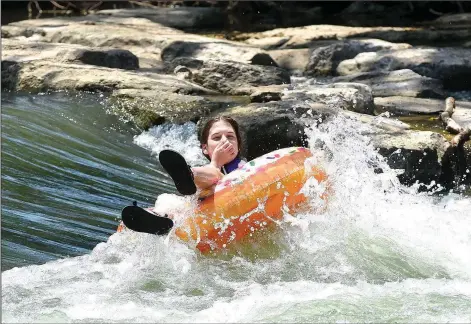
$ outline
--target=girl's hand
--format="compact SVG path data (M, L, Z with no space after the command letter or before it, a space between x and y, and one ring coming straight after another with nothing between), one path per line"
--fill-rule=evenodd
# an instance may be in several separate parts
M233 160L237 154L236 148L225 138L219 142L213 152L211 159L211 164L217 168L219 169L220 168L227 163Z

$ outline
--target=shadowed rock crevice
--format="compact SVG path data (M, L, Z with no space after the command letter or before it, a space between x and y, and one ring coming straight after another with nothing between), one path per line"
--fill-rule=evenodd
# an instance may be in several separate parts
M18 80L18 76L20 72L21 68L19 64L17 62L13 61L6 61L2 60L1 65L1 85L3 90L9 90L13 91L17 89Z

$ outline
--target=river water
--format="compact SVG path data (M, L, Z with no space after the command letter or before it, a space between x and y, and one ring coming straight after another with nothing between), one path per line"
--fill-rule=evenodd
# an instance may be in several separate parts
M203 257L173 236L161 237L129 232L115 234L121 208L135 200L142 205L153 205L157 196L166 197L175 192L170 180L159 167L155 154L167 146L182 152L192 164L203 162L198 149L194 125L163 125L144 132L134 129L124 121L107 114L103 99L95 95L58 93L45 95L2 94L2 322L141 322L470 322L471 315L471 198L451 193L445 196L428 195L399 184L395 175L358 131L361 126L347 120L338 119L317 129L308 130L311 149L323 148L329 158L322 161L330 177L333 190L327 209L323 214L286 215L287 220L276 231L230 253ZM377 166L383 169L383 173L374 173ZM159 199L164 205L173 199Z

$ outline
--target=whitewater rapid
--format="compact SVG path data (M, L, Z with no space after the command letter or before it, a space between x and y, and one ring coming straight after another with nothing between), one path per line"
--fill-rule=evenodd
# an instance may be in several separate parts
M89 254L9 270L2 272L2 321L8 322L298 322L470 322L471 315L471 198L452 193L442 196L418 192L416 187L405 187L398 182L396 174L359 131L365 125L339 117L316 128L306 128L310 149L316 152L313 163L322 163L329 175L333 190L327 209L323 214L286 215L286 219L274 233L267 234L257 245L242 248L234 254L203 256L171 235L165 237L129 232L112 234L107 242L98 244ZM201 164L205 161L199 150L195 126L189 123L184 125L166 125L155 127L135 137L134 143L146 149L154 156L164 148L172 148L182 153L191 164ZM311 188L308 184L304 190L309 196ZM383 173L374 172L379 167Z

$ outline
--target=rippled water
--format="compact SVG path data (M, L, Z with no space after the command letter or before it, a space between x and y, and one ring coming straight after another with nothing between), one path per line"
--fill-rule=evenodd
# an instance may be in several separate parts
M154 155L164 147L172 147L180 151L193 163L201 163L194 128L191 124L179 126L166 125L141 133L106 114L98 98L58 94L44 96L12 95L2 98L2 267L2 322L330 322L471 322L471 198L452 194L441 197L416 192L414 188L403 187L364 137L358 135L359 124L340 119L308 132L312 150L330 152L327 159L320 153L313 162L324 164L330 176L333 190L327 211L323 214L286 215L286 221L275 232L261 235L230 253L203 257L173 236L161 237L129 232L114 234L120 209L135 198L143 204L153 204L157 194L173 192L173 188L158 167ZM375 174L372 165L380 166L386 172Z
M171 189L161 172L155 159L145 150L132 143L136 131L105 112L98 97L90 95L57 94L51 95L16 95L4 93L2 97L2 270L17 266L42 263L59 257L81 255L89 251L98 243L105 240L115 231L121 208L134 200L151 203L157 194Z

